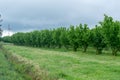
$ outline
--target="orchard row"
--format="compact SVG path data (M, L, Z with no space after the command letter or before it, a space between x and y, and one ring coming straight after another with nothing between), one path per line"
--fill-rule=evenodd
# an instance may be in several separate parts
M9 42L13 43L17 45L29 46L38 47L43 47L54 48L59 47L57 48L65 47L67 49L72 48L75 52L80 47L82 47L84 53L85 51L86 53L88 46L92 46L96 50L96 54L101 54L103 49L106 47L107 47L111 48L112 52L113 55L117 55L117 53L120 49L120 21L114 21L113 18L106 15L104 15L104 17L103 21L99 22L100 23L93 28L91 30L87 25L87 24L82 25L82 24L75 26L71 25L69 28L63 27L58 28L54 29L49 29L37 31L30 32L24 33L20 32L13 35L9 37L9 36L4 37L1 39L5 42Z

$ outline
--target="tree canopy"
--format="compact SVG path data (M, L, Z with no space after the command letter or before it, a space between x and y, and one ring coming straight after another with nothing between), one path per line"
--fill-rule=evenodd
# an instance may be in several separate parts
M21 33L21 32L15 34L10 37L3 37L3 39L2 40L6 42L10 42L15 44L18 45L30 46L35 47L43 47L54 48L58 48L65 47L67 49L72 48L74 52L75 51L77 51L79 47L80 48L84 51L82 52L86 52L88 47L94 47L95 51L96 49L96 54L101 54L103 49L107 47L111 48L112 52L113 55L116 56L118 51L120 50L120 21L114 21L113 18L106 15L104 15L104 19L97 25L94 28L90 29L87 24L81 24L76 26L72 25L69 28L63 27L51 29L42 30L29 32L25 33Z

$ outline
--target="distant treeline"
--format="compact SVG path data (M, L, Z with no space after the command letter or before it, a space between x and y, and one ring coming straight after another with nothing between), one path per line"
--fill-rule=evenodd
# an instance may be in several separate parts
M71 25L69 28L63 27L58 28L54 29L49 29L37 31L30 32L24 33L20 32L13 35L11 37L7 36L2 38L3 41L6 42L14 43L16 45L32 46L35 47L43 47L54 48L59 47L57 48L65 47L66 49L73 48L74 51L78 51L76 50L80 47L82 47L83 51L86 52L89 45L94 47L95 50L96 48L96 54L101 54L103 49L106 47L110 47L112 51L112 54L116 56L118 51L120 50L120 21L114 21L113 18L106 15L104 15L104 20L100 22L99 23L99 24L94 27L96 28L89 29L89 26L88 28L87 24L82 25L82 24L75 26Z

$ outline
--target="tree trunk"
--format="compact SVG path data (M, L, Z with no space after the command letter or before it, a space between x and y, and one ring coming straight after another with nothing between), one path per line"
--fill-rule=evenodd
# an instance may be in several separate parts
M73 51L77 52L75 51L77 51L77 47L75 45L73 48Z
M96 51L97 56L98 54L102 54L102 49L97 48Z
M59 48L63 47L59 44L58 48Z
M89 46L86 45L82 48L84 49L83 52L85 53L87 51L87 47Z
M50 48L50 45L48 43L47 47Z
M118 50L116 49L112 49L112 54L113 56L117 56L117 54Z
M69 47L67 45L63 46L68 50Z

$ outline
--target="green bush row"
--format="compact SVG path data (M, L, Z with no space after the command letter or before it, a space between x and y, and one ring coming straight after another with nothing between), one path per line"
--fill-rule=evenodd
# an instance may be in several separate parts
M71 48L75 51L77 51L78 48L81 47L83 48L83 52L86 52L88 47L88 46L92 46L96 50L96 54L101 54L103 49L106 47L107 47L111 48L112 52L112 54L116 56L118 51L120 50L120 21L114 21L113 18L106 15L104 15L104 17L103 21L99 22L100 23L93 28L91 30L87 25L87 24L82 25L82 24L75 26L71 25L69 28L63 27L58 28L54 29L49 29L37 31L29 32L25 33L19 32L15 34L10 37L4 37L2 40L5 42L9 42L13 43L17 45L21 45L37 47L43 47L54 48L59 47L57 48L65 47L66 49Z

